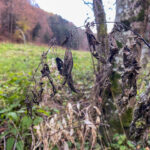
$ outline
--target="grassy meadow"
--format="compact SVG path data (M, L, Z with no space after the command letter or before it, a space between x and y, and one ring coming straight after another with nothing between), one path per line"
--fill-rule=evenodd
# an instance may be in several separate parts
M53 112L59 113L59 110L50 107L44 106L43 107L35 106L32 107L33 113L32 120L27 114L26 104L25 106L26 93L31 82L32 75L35 70L40 62L42 53L48 50L49 48L45 46L36 46L32 44L26 44L0 43L0 104L0 149L4 149L3 138L5 137L7 138L6 143L6 150L12 150L13 146L16 139L16 146L15 144L17 150L30 149L25 143L31 143L31 133L29 130L29 128L32 124L35 125L39 124L42 120L42 115L49 115ZM92 88L93 84L93 71L91 57L89 52L72 50L74 64L72 73L74 82L76 87L80 90L86 88ZM66 104L68 100L74 100L72 99L80 100L80 96L83 98L80 94L78 97L75 93L72 93L66 85L63 90L58 92L55 98L61 100L62 104ZM47 56L47 60L48 64L55 63L55 58L59 57L63 59L65 53L65 49L59 47L51 49ZM54 71L50 65L51 76L56 86L57 84L61 85L62 81L60 75L53 74L56 70L56 66ZM40 67L36 75L37 80L41 73L40 74ZM14 138L19 135L23 139L18 138ZM30 139L30 142L25 140ZM85 95L88 97L88 94Z
M1 43L0 46L0 69L0 79L3 80L7 80L9 75L13 74L14 73L21 73L25 75L32 72L37 66L40 61L40 57L42 53L43 52L48 50L48 47L42 46L37 46L30 44L25 45L23 44L2 43ZM74 66L73 71L76 75L80 75L81 74L84 78L84 74L86 77L86 73L92 71L92 64L90 54L89 52L81 51L72 51L73 53ZM64 52L66 51L61 48L53 48L55 49L51 49L51 51L48 55L48 59L56 58L57 57L61 57L63 60Z
M49 48L50 47L42 46L36 46L32 44L25 44L27 45L22 44L2 43L0 45L0 81L1 106L7 106L7 102L10 103L11 100L12 104L15 100L15 96L19 98L21 92L22 94L23 92L30 83L30 79L31 79L34 72L41 60L41 56L43 52L46 52ZM77 87L81 88L85 87L87 88L92 86L93 84L93 71L92 66L91 57L89 52L72 50L74 64L72 73L74 82L77 86ZM54 64L56 59L54 58L59 57L63 60L65 49L59 48L61 47L57 47L55 48L51 48L50 51L47 56L47 61L50 65L53 59ZM59 76L51 73L52 77L56 82L60 79L60 74ZM37 73L37 78L41 75L40 71L40 67ZM23 94L21 95L22 99L23 99L25 95ZM55 70L51 72L56 72L56 67L55 69Z

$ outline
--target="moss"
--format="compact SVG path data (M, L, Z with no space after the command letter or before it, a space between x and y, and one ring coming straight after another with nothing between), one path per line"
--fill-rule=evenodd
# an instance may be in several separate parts
M144 21L144 17L145 13L144 9L142 9L137 16L137 19L135 20L140 21Z
M128 108L122 115L121 118L123 125L124 128L127 133L128 131L132 120L133 110L132 108ZM114 130L111 132L116 133L121 133L119 134L123 133L123 132L119 119L117 114L115 115L113 117L113 114L109 121L109 124L111 128L112 129Z
M106 35L106 29L105 24L101 24L100 27L99 31L99 35L104 36L102 35Z
M135 126L136 124L136 128L143 128L141 127L145 126L146 122L145 122L144 118L142 118L137 121L136 122Z
M117 45L120 49L123 48L123 44L120 42L116 40Z
M119 115L115 115L117 116L117 118L111 117L109 121L110 128L112 129L113 134L117 133L122 134L123 133L120 122L118 116Z
M113 72L110 78L111 82L111 89L114 95L114 96L120 94L121 92L121 88L119 84L119 82L118 82L121 77L120 74L116 73L118 72ZM115 66L114 67L115 69Z
M134 17L129 18L129 22L142 21L144 21L145 12L143 8L138 14L137 16L132 16Z
M100 18L98 23L100 23L100 25L98 31L99 32L98 35L101 36L105 36L107 33L107 27L105 23L104 24L105 20L105 14L104 10L103 5L100 5L100 3L96 2L96 4L98 12L97 11L98 18Z
M133 109L132 108L128 108L122 115L121 117L123 124L124 127L127 128L129 127L132 120Z
M128 27L130 27L130 21L128 20L124 20L120 22L122 23ZM125 30L127 31L129 29L126 28Z
M134 16L129 19L130 22L134 22L137 21L137 17Z

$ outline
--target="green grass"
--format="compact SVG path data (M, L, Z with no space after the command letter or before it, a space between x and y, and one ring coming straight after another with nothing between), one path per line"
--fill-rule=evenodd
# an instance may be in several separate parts
M48 47L44 46L36 46L32 44L25 44L27 45L20 44L4 43L0 43L0 80L2 80L4 81L8 79L10 74L19 73L21 73L25 75L30 74L37 66L40 61L40 57L43 51L47 51L48 49ZM73 55L74 65L73 72L76 77L80 79L84 79L87 75L88 74L92 72L92 65L90 54L89 52L73 51L72 50ZM62 58L63 58L65 50L64 50L60 48L56 48L55 47L54 52L50 52L48 55L48 59L55 58L58 56Z

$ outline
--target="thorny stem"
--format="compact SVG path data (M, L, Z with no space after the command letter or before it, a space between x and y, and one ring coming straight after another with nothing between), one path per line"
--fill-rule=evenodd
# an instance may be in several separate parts
M40 62L34 72L32 76L31 82L33 80L36 84L35 74L36 76L37 71L38 71L40 66L41 66L43 61L43 57L42 57ZM54 43L52 43L49 47L47 51L43 54L45 54L46 57L49 51L49 49L51 49L54 45ZM30 87L29 85L28 89L29 91L29 87Z
M48 76L49 81L52 86L53 90L53 91L54 96L57 92L52 80L50 76Z

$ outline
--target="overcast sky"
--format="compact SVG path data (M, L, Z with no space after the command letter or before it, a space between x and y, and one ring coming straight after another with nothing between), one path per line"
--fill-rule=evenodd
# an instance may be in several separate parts
M39 4L40 8L44 9L46 11L51 12L55 14L61 15L63 18L68 20L69 21L73 22L76 26L80 26L84 25L84 22L88 16L89 17L91 18L91 21L94 21L93 13L91 9L87 6L84 4L82 0L37 0L35 1ZM106 17L107 21L114 21L115 15L115 5L112 4L114 4L116 0L103 0L104 6L106 13ZM110 32L111 28L112 30L113 24L108 24L108 29Z

